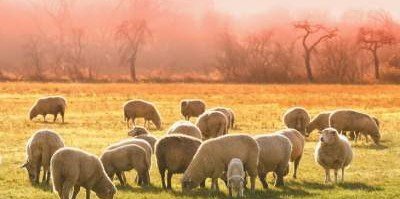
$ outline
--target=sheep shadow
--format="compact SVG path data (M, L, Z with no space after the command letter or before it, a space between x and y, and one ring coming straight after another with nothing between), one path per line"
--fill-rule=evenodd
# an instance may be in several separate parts
M335 188L335 185L333 184L325 184L321 182L322 183L317 182L303 181L301 182L291 182L291 184L296 186L303 187L308 189L319 190L330 190Z
M344 183L340 183L336 185L344 189L351 190L356 190L373 191L380 191L384 190L383 188L378 186L374 186L368 185L364 183L354 182L346 182Z
M176 197L187 197L204 198L216 198L220 199L227 198L227 195L222 192L218 191L216 191L204 188L199 188L190 191L186 191L184 192L176 190L172 190L170 191L172 195L173 195Z
M152 185L152 184L148 186L142 186L144 187L138 186L133 186L129 184L124 186L123 186L119 184L115 186L116 187L118 191L127 192L144 193L152 193L157 194L162 192L163 190L162 188Z
M41 183L37 184L39 183L32 183L32 186L37 189L39 189L46 192L52 192L53 190L51 184Z
M378 145L374 144L366 145L365 144L359 145L358 144L356 145L351 146L354 148L363 149L367 149L380 150L384 150L390 148L387 146L382 144Z

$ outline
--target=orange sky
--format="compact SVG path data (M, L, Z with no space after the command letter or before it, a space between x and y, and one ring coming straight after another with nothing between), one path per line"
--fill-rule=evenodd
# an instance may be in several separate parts
M292 12L305 12L310 9L315 11L316 10L323 11L327 12L334 17L338 17L342 12L350 10L370 10L383 9L388 11L392 13L392 15L398 19L400 19L400 0L214 0L215 6L218 10L221 10L237 16L249 15L250 14L255 14L266 11L266 10L279 8L280 9L286 9Z

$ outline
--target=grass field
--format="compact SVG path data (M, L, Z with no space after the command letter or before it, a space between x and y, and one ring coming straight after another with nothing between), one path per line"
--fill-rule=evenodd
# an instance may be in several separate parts
M282 128L281 115L290 106L303 106L309 110L312 116L321 111L339 108L353 108L375 115L381 120L382 146L377 147L372 144L361 143L353 144L355 156L353 163L346 171L346 180L345 184L329 185L323 184L324 172L314 161L313 154L318 133L313 133L307 141L305 153L301 162L297 181L286 176L287 186L281 189L272 187L268 190L262 190L258 181L256 193L245 192L247 198L400 198L400 86L388 85L365 86L321 85L235 85L189 84L78 84L0 83L0 155L2 159L0 166L0 198L33 198L38 199L57 198L49 187L33 186L29 183L26 171L18 168L24 161L24 148L27 140L37 129L48 128L57 131L63 138L67 146L78 147L98 155L107 145L127 137L127 129L122 116L122 104L129 99L139 98L154 102L162 114L164 130L175 121L181 119L179 108L179 100L186 98L203 98L209 107L224 105L233 108L237 116L237 127L230 133L248 133L253 134L268 133ZM221 182L222 193L213 193L209 190L196 189L189 194L181 194L180 189L180 175L174 176L173 187L176 191L168 192L161 189L160 178L154 160L151 172L151 187L143 189L133 183L133 171L128 176L131 187L119 187L119 182L114 181L119 189L116 198L225 198L227 191ZM43 123L41 118L30 122L27 113L36 98L46 95L63 95L69 100L65 124L55 123ZM163 135L164 131L152 131L158 137ZM84 198L83 189L78 197ZM272 184L272 176L268 180Z

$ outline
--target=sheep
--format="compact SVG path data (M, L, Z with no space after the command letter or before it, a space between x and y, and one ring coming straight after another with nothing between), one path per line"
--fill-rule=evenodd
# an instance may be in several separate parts
M124 104L124 117L128 127L129 127L129 122L131 119L134 126L135 124L135 119L138 118L144 118L145 122L145 127L147 123L148 128L150 125L149 121L150 121L156 126L157 130L161 130L161 117L158 111L152 103L144 101L145 100L130 100Z
M338 179L337 177L337 173L339 169L341 169L342 175L342 182L344 182L344 170L351 162L353 157L353 153L349 142L345 136L339 135L337 130L330 127L323 130L321 135L320 140L317 144L315 151L315 159L318 164L322 166L325 170L325 183L331 182L330 175L330 169L334 169L335 180L336 184Z
M255 190L255 179L257 175L257 168L259 153L259 148L257 143L253 138L248 135L242 135L226 135L216 138L210 139L202 143L194 156L192 161L189 165L182 178L181 182L183 191L187 191L196 187L208 177L212 178L212 188L218 190L218 185L217 180L226 170L231 159L238 158L243 162L245 170L250 177L251 186L251 190Z
M48 97L43 97L38 99L31 108L29 112L30 121L31 120L32 120L39 115L42 115L44 119L44 122L46 122L46 116L49 114L55 115L54 116L53 122L55 122L57 118L58 114L60 114L62 118L62 123L64 123L64 118L65 110L67 105L66 100L64 97L60 96L50 96Z
M320 131L321 131L324 129L329 127L329 117L332 112L333 111L325 111L320 113L312 119L310 123L307 126L307 134L309 135L312 131L316 129Z
M258 170L258 175L261 182L264 188L268 190L268 184L266 181L266 175L270 172L274 172L276 175L275 182L275 186L279 187L284 185L284 177L288 172L289 162L292 150L292 146L290 140L282 134L272 133L274 134L258 135L254 137L257 142L260 148Z
M200 139L202 139L202 135L200 130L197 126L192 123L188 121L177 121L170 127L166 134L182 134L186 135Z
M364 136L366 140L367 143L368 141L368 134L364 134L360 132L354 132L354 134L350 134L350 138L355 140L356 143L357 141L361 136L361 135L365 135ZM378 128L380 128L380 123L378 119L376 117L372 116L371 117L375 122L376 123Z
M304 136L308 137L308 135L306 132L306 128L310 121L310 117L308 113L304 108L300 107L294 107L292 108L287 110L284 115L283 117L284 123L288 128L293 128L297 130L303 134Z
M171 181L173 174L183 173L185 171L192 160L194 155L201 144L201 140L196 138L185 135L175 134L171 134L173 135L168 135L157 141L155 153L157 159L157 163L162 183L162 187L165 189L172 189ZM167 186L165 183L165 173L167 170Z
M146 128L138 126L135 126L132 130L128 132L128 136L129 136L133 137L137 139L141 139L147 141L150 145L152 149L152 150L154 154L154 149L157 138L150 133Z
M115 149L119 147L133 144L137 145L141 147L145 150L148 157L148 165L151 165L151 155L153 152L152 148L150 144L150 143L143 139L139 139L135 137L136 138L133 138L125 139L119 142L113 144L109 146L104 150L106 151ZM143 181L140 177L140 174L139 176L136 180L136 182L140 185L141 185ZM126 176L124 172L122 172L122 176L124 181L126 182Z
M217 107L215 108L210 109L207 111L219 111L221 112L226 116L227 120L228 129L234 128L233 127L235 119L234 112L233 113L232 109L223 107Z
M39 183L39 179L40 175L41 167L43 167L43 175L42 182L48 184L50 179L50 160L54 153L60 148L64 147L64 143L61 137L56 133L52 131L48 130L40 130L35 133L28 141L26 147L26 162L20 167L27 169L30 181L35 183Z
M52 178L53 190L58 193L59 197L62 199L69 199L72 189L74 190L72 198L75 199L79 192L81 187L86 188L86 198L90 199L90 191L93 190L100 199L112 199L116 192L116 189L110 179L105 172L104 168L99 158L93 155L76 148L65 147L58 150L52 157L50 166Z
M196 122L196 126L201 130L203 140L206 140L210 138L213 138L227 134L227 120L226 116L222 113L218 111L208 111L199 116L199 117Z
M237 193L239 197L243 197L244 186L245 176L244 168L243 164L241 160L237 158L233 158L230 162L228 166L227 175L227 185L229 189L229 194L231 198L232 196L232 192L234 189Z
M141 179L141 185L148 185L150 177L149 175L150 163L150 158L147 153L145 149L135 144L130 144L115 148L111 150L106 150L100 157L100 159L103 164L105 171L110 179L113 179L115 174L116 174L121 184L121 185L125 186L127 184L126 179L122 178L122 173L130 170L135 169L139 175L139 179Z
M195 99L185 99L180 102L181 106L181 113L185 118L185 120L190 120L190 117L197 117L203 113L205 112L206 105L205 105L204 101Z
M377 123L368 115L363 113L348 109L343 109L341 110L337 110L331 113L329 119L330 127L335 128L339 132L349 131L352 132L359 132L367 136L368 134L372 138L375 144L379 145L381 136L379 130Z
M303 154L305 143L305 139L301 133L295 129L285 129L283 130L275 132L288 138L291 143L292 147L292 150L290 160L292 162L294 162L294 169L293 178L297 179L297 172L299 164Z

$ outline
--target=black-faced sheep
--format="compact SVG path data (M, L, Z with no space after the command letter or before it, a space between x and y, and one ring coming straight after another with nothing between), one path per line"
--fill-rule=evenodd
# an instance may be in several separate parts
M202 139L202 135L200 130L197 126L192 123L188 121L177 121L169 128L166 134L182 134L200 139Z
M155 154L157 159L157 163L161 177L162 185L163 189L172 189L171 183L171 179L174 174L181 173L185 172L188 166L192 160L194 155L201 144L201 140L199 139L184 135L176 134L168 135L158 140L156 147ZM167 186L165 183L165 173L167 170Z
M212 188L218 190L217 181L227 169L229 162L234 158L238 158L243 162L245 170L250 177L251 186L251 190L255 190L255 179L257 175L257 169L259 153L259 148L257 142L251 137L247 135L227 135L216 138L210 139L202 143L196 153L192 161L189 165L183 176L181 181L183 190L186 191L196 187L207 178L212 178Z
M235 120L235 116L233 111L231 110L233 109L222 107L217 107L215 108L210 109L207 111L219 111L223 113L227 119L227 121L228 129L234 128L233 127Z
M229 194L231 198L233 194L232 192L234 191L237 193L238 197L243 197L244 186L245 180L245 173L243 164L241 160L237 158L233 158L230 162L228 166L227 173L227 185L229 190Z
M27 155L26 161L22 167L27 169L30 181L32 182L39 183L39 179L41 168L43 166L43 177L42 182L49 183L50 177L50 160L53 155L56 151L64 146L63 141L58 134L52 131L48 130L40 130L35 133L28 141L26 147L26 157Z
M185 99L187 100L182 100L180 104L181 104L181 113L185 118L185 120L190 120L190 117L197 117L203 113L204 113L206 106L204 102L205 101L194 99Z
M158 111L152 103L144 101L145 100L133 100L126 102L124 105L124 117L127 124L129 128L129 122L131 119L134 126L135 124L135 119L138 118L144 118L145 122L145 127L147 123L147 129L150 125L149 121L151 121L156 127L159 131L161 128L161 117Z
M294 163L294 167L293 178L297 178L297 172L299 164L303 154L305 143L305 139L301 133L295 129L285 129L283 130L275 132L286 137L290 140L292 146L292 150L291 154L290 161Z
M284 177L288 171L289 162L292 150L291 142L288 138L282 135L278 134L269 134L265 135L259 135L255 136L255 140L256 140L260 148L258 169L258 174L259 178L263 186L266 190L268 188L268 184L265 179L266 179L266 175L270 172L275 172L276 176L275 186L284 186Z
M110 150L106 150L101 156L100 159L109 178L113 180L115 173L120 181L121 185L127 185L126 179L122 178L122 172L129 171L133 169L137 171L138 175L141 180L141 185L149 185L149 178L150 180L149 171L151 162L147 153L145 149L135 144L129 144L131 145L126 145L115 148Z
M31 108L29 114L30 120L34 119L37 115L42 115L44 119L45 122L46 120L46 115L50 114L54 115L53 123L54 122L55 122L57 118L58 114L60 114L62 118L62 122L64 123L64 117L66 106L66 101L64 97L58 96L51 96L47 97L39 98Z
M368 115L363 113L352 110L346 109L342 110L337 110L331 113L329 120L330 122L330 127L335 128L339 133L346 131L355 132L359 132L365 135L369 135L378 146L381 137L378 126L374 119Z
M54 192L57 192L61 199L69 199L71 191L73 190L72 198L75 199L80 190L80 186L86 188L86 198L90 199L90 191L93 190L100 199L112 199L116 192L116 188L108 177L100 160L95 156L81 150L73 148L66 147L58 150L53 156L51 160L51 172Z
M306 128L310 121L310 117L308 113L304 108L300 107L294 107L289 109L285 112L285 113L283 117L284 124L289 128L292 128L297 130L303 134L304 136L308 136L308 134L306 132Z
M203 140L207 140L208 139L218 137L227 134L227 125L228 125L226 116L222 113L218 111L206 111L206 112L199 116L199 117L196 122L196 126L201 130Z
M317 145L315 151L315 159L318 164L322 166L325 170L325 183L331 182L330 175L330 169L334 169L335 181L337 184L337 173L340 168L342 172L342 183L344 180L344 170L351 162L353 157L353 153L349 142L345 136L339 135L337 130L333 128L328 128L323 130L321 135L320 140Z

